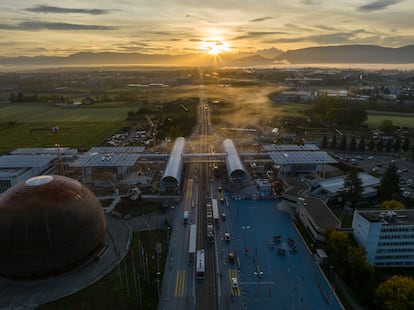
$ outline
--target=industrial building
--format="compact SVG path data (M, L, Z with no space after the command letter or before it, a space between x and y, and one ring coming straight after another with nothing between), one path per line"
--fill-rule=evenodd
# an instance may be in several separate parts
M326 165L338 163L337 161L325 152L319 150L317 146L313 144L299 145L292 145L266 145L263 147L273 161L275 165L279 166L279 177L283 177L313 174L315 173L324 179L326 171Z
M69 168L75 171L82 176L83 183L88 184L92 184L95 186L102 186L106 184L112 186L117 183L122 183L122 181L127 179L128 173L134 168L136 163L144 149L144 147L93 147L87 152L78 156L76 160L69 164Z
M41 155L6 155L0 156L0 194L18 183L27 179L41 174L50 173L56 169L54 163L57 157L55 154L45 154Z
M414 210L398 210L392 211L388 210L360 211L354 211L352 227L357 244L365 249L367 261L377 267L414 267Z
M242 183L246 176L246 171L236 149L232 140L230 139L225 139L223 142L224 151L227 155L225 159L225 162L227 170L228 177L231 182L236 183Z
M52 174L61 169L63 170L67 167L68 163L74 160L78 154L78 150L66 147L60 148L19 148L12 151L7 155L0 156L0 193L1 193L16 184L29 178L42 174Z
M314 240L318 240L323 241L325 232L329 230L336 229L341 227L341 222L330 209L323 200L309 195L309 187L306 183L294 178L287 178L285 184L286 189L281 198L283 203L283 206L294 215L297 215Z
M344 189L344 185L346 176L340 176L335 178L323 179L315 180L312 184L312 195L319 197L324 200L333 200L337 198L341 194ZM377 196L377 188L380 184L380 179L369 174L364 172L359 172L358 177L362 182L362 191L361 195L363 200L374 198Z
M171 191L175 192L179 189L181 182L182 173L183 167L183 160L182 155L184 150L185 142L185 137L178 137L175 141L170 156L168 160L167 165L161 179L161 192Z

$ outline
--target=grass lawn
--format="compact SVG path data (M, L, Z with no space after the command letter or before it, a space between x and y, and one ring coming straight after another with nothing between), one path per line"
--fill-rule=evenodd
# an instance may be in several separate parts
M414 128L414 114L407 113L403 113L379 111L375 111L369 110L368 113L368 119L367 123L369 127L374 128L378 128L384 119L390 120L396 126L406 127L410 128Z
M72 147L81 150L86 150L91 147L99 145L112 135L124 127L128 123L120 121L97 122L87 121L60 122L17 123L9 128L5 123L0 123L0 151L10 151L17 148L53 147L58 143L63 147ZM60 128L58 134L53 134L50 129L56 125Z
M61 122L68 122L72 121L81 122L103 122L108 121L110 122L126 120L128 111L134 110L134 107L115 104L92 105L87 107L69 108L62 108L47 104L23 103L25 104L0 104L0 122L3 123L12 121L20 123L54 122L57 126Z
M117 103L76 108L60 108L45 104L14 104L4 103L0 105L0 151L9 151L16 148L33 147L53 147L58 141L62 147L73 147L83 151L93 146L99 145L109 137L124 127L128 125L126 121L128 111L133 110L133 107ZM59 134L52 134L49 129L57 125L59 128Z

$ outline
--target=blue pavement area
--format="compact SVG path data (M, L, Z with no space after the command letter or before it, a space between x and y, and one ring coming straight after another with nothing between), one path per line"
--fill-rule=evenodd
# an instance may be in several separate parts
M237 200L229 199L229 207L233 238L233 244L240 262L239 280L244 304L247 309L342 309L326 279L317 265L315 259L309 251L293 225L291 216L287 213L278 209L278 201L248 200ZM245 248L249 249L247 256Z

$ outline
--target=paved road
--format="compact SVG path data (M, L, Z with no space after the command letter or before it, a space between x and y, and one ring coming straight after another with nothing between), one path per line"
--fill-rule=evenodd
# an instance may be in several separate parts
M161 297L158 305L158 309L195 309L195 291L194 268L194 262L189 263L188 249L190 225L194 223L197 216L197 208L191 206L196 205L197 190L197 186L194 186L194 179L188 178L184 188L184 193L183 200L177 204L174 210L169 209L172 214L172 227L168 253L166 263L164 270L163 280L161 288ZM189 220L188 224L183 224L183 215L184 211L189 211Z

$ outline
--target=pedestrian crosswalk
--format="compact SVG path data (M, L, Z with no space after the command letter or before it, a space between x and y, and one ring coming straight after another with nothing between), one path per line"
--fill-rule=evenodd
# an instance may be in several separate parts
M185 270L178 270L176 276L176 281L175 292L174 296L177 298L178 297L184 297L185 291L185 284L186 280L185 275Z

